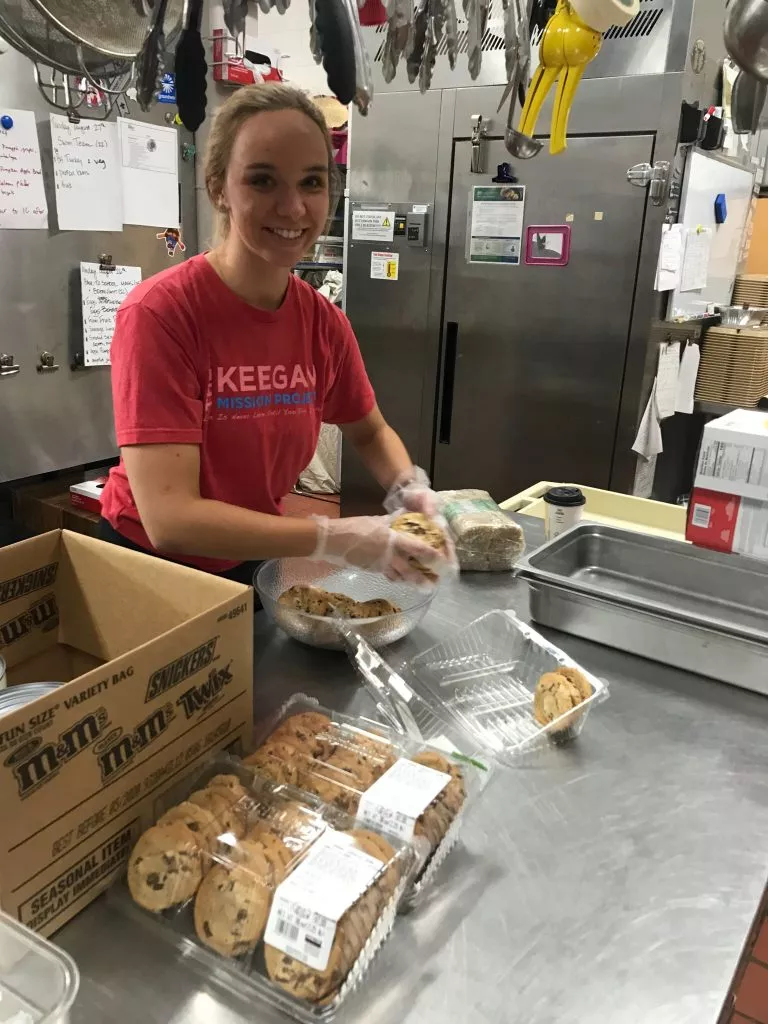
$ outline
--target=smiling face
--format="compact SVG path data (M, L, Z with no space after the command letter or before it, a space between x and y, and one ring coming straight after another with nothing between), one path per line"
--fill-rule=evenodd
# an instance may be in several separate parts
M218 204L229 216L229 232L249 251L272 265L289 268L299 261L323 231L329 213L329 154L323 134L315 123L301 111L288 109L255 113L242 124L234 140Z

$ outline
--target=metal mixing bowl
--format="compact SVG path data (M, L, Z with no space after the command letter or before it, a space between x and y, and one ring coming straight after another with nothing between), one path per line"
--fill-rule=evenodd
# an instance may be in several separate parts
M351 620L356 631L376 649L386 646L409 634L425 615L433 599L435 590L402 582L390 582L382 575L358 569L338 567L308 559L290 558L266 561L254 576L254 586L270 619L293 638L307 645L332 650L343 650L343 642L333 618L317 616L280 605L278 601L281 594L294 585L310 585L334 592L342 593L358 601L384 598L401 608L401 612L370 619Z

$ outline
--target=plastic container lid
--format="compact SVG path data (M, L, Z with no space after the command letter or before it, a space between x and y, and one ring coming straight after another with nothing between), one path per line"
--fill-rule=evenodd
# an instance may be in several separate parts
M575 507L582 506L586 503L586 499L582 491L578 487L558 486L549 489L544 496L545 503L563 507Z
M493 610L470 623L447 640L410 660L406 669L411 685L349 628L344 631L349 653L386 720L410 738L423 738L433 742L447 740L457 752L480 764L486 759L512 765L521 751L548 743L549 735L569 740L580 732L589 709L609 696L606 683L580 668L565 654L509 611ZM574 708L543 726L534 716L534 694L538 679L562 666L577 668L590 684L592 694Z
M0 1024L64 1024L79 988L79 973L74 960L61 950L9 916L0 911Z

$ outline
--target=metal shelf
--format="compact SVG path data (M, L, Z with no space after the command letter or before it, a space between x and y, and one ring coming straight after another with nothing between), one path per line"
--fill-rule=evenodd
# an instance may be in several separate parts
M721 416L731 412L741 406L731 404L708 401L702 401L696 400L694 407L696 412L703 413L709 415Z
M295 265L294 269L299 270L320 270L343 269L343 261L303 261Z

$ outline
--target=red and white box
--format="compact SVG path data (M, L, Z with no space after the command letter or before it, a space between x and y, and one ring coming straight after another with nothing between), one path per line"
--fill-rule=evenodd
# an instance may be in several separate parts
M721 551L742 554L768 561L768 414L757 410L738 409L707 424L704 429L686 527L686 539L697 545Z
M72 505L97 514L101 514L101 495L108 478L105 476L70 486L70 500Z
M768 502L698 488L694 488L691 496L685 537L695 545L721 551L741 554L768 561Z

